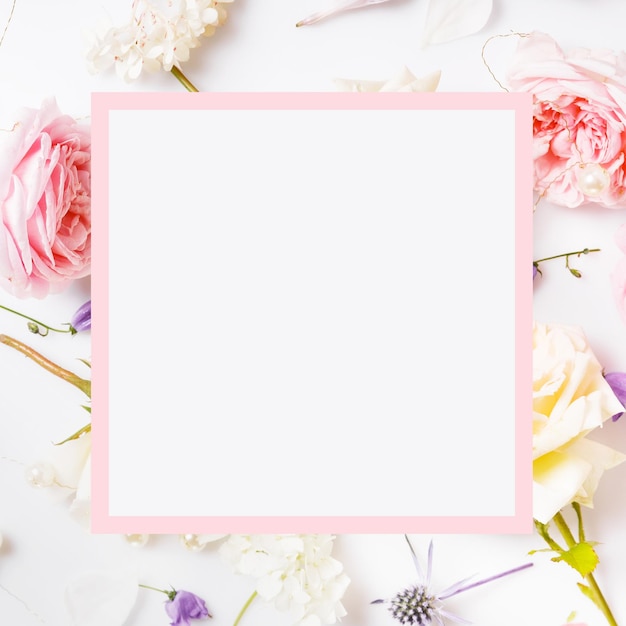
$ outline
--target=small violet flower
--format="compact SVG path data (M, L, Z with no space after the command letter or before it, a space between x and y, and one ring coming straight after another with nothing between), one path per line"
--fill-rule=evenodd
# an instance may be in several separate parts
M609 373L604 375L605 378L615 395L624 407L626 407L626 373L621 373L615 372L613 373ZM619 412L612 416L612 421L617 421L625 412Z
M82 305L76 312L72 318L71 322L71 326L76 332L80 332L91 329L91 299Z
M394 618L402 624L407 624L411 626L427 626L434 624L445 626L443 618L460 623L470 623L465 620L446 611L442 602L455 595L481 585L532 566L532 562L471 584L466 584L471 577L458 582L439 593L434 593L430 588L432 565L433 543L429 545L426 576L424 576L415 552L407 536L404 536L409 546L419 579L418 583L396 594L393 598L386 600L381 599L373 601L372 604L387 603Z
M165 604L165 609L168 616L173 620L169 626L190 626L190 620L207 618L211 617L208 611L204 600L190 592L182 590L174 591L168 593L169 599Z

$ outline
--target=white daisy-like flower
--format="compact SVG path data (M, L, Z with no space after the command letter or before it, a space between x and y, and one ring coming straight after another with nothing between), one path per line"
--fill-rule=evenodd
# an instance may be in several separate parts
M432 567L433 545L432 540L429 546L426 576L425 577L416 554L409 538L405 535L417 571L418 583L401 591L389 599L379 599L372 602L372 604L387 604L392 616L402 624L407 624L411 626L429 626L434 623L440 626L445 626L444 618L460 624L469 624L472 623L449 612L443 607L445 600L460 593L522 570L532 566L532 562L473 583L468 584L473 576L460 581L438 593L433 592L430 587Z
M170 71L189 59L190 50L201 45L200 37L213 35L216 27L224 23L227 15L223 4L232 0L147 0L133 0L130 22L120 27L106 25L98 34L90 36L90 45L86 54L89 72L96 73L114 66L118 75L127 81L135 80L143 71L153 72L160 70Z
M289 612L295 624L302 626L318 626L322 624L333 624L346 614L341 600L350 581L344 572L342 564L331 556L334 536L322 534L289 534L285 535L231 535L220 549L222 556L231 563L236 572L257 578L256 591L259 596L279 610Z

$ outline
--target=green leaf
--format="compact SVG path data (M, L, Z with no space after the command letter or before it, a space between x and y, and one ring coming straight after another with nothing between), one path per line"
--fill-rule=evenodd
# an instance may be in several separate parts
M584 541L575 545L566 551L561 551L559 556L552 558L552 561L556 562L563 561L569 565L584 577L592 573L599 562L599 559L593 547L596 542L588 542Z
M81 405L81 409L82 408L87 411L87 412L91 414L91 407L86 405Z
M578 586L582 593L594 603L599 609L605 615L605 611L600 600L594 590L590 587L581 583L577 583Z
M91 431L91 424L87 424L87 425L83 427L72 435L68 437L62 441L53 445L59 446L70 441L75 440L79 438L83 435Z

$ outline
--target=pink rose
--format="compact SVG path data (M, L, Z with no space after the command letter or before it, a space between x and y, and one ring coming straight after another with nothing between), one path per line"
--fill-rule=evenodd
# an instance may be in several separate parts
M576 49L566 55L552 38L542 33L533 33L521 38L509 70L508 81L514 91L532 93L534 98L534 153L535 189L552 202L574 208L586 202L598 203L607 207L626 208L626 189L624 155L626 140L626 54L600 50Z
M91 258L91 150L90 128L79 124L71 117L61 114L54 100L43 102L41 110L23 109L13 129L0 131L0 213L2 220L0 227L0 285L17 297L43 297L50 292L58 292L75 279L89 275Z

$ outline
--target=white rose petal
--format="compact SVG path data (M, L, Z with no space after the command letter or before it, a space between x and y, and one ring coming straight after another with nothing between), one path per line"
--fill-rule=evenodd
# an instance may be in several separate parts
M422 40L422 46L447 42L470 35L482 29L490 17L492 9L492 0L430 0Z
M85 573L68 585L65 595L66 606L71 617L73 626L123 626L135 603L138 591L138 582L136 577L124 572L107 572L96 571Z

